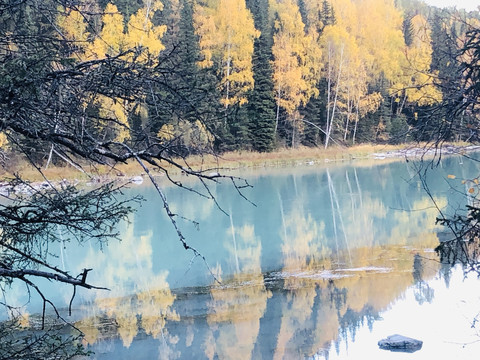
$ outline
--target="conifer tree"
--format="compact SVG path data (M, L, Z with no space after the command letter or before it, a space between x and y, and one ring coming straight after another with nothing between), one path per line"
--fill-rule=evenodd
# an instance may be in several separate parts
M268 0L251 0L248 4L254 18L255 26L262 34L255 40L253 60L254 86L248 97L248 113L251 143L254 150L263 152L273 150L275 139L275 110L274 87L272 79L272 70L271 65L272 53L271 51L273 39L272 38L271 25L268 20Z
M304 138L302 142L304 145L313 146L318 146L321 140L325 135L322 129L326 129L326 125L327 91L328 91L327 82L325 79L321 79L316 85L318 92L318 96L311 97L308 103L300 111L303 118L304 126ZM321 4L317 4L320 7L310 10L316 12L316 20L309 31L317 33L319 46L321 46L322 36L325 27L336 23L334 11L332 6L328 0L323 0Z
M333 6L330 4L328 0L323 0L322 3L322 8L320 14L320 19L322 22L324 27L325 26L330 25L334 25L336 21L335 18L335 14Z
M405 44L407 46L411 46L413 42L414 35L414 31L412 21L412 16L406 14L403 21L402 26Z
M170 139L177 145L177 151L183 154L194 153L206 150L207 142L199 139L210 139L211 133L216 131L216 120L219 116L219 97L216 89L217 83L211 68L200 68L198 64L202 59L199 46L199 40L194 27L193 17L194 2L190 0L182 0L178 1L169 1L166 6L169 10L163 14L165 22L174 30L167 31L165 42L167 47L160 57L162 66L157 69L176 92L172 92L158 87L152 96L148 120L148 132ZM199 140L198 149L191 141L191 134Z

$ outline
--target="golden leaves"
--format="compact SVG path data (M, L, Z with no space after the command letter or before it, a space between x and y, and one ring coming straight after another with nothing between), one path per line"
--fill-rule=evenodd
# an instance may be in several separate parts
M107 4L103 12L98 32L88 33L87 26L94 28L94 22L87 18L92 12L84 11L83 7L78 10L66 10L59 9L61 15L56 19L62 31L62 36L74 43L73 54L82 61L93 59L102 59L113 56L121 56L122 60L129 62L134 61L147 63L150 59L158 57L164 46L161 40L166 30L166 25L153 25L153 18L156 12L163 9L163 4L157 0L145 2L145 6L139 9L136 13L131 15L127 23L117 7L111 3ZM107 133L111 133L116 141L122 142L130 139L129 118L131 111L135 109L146 112L145 107L139 103L129 103L125 101L95 94L94 104L98 107L101 128ZM135 50L135 58L131 55L127 50ZM144 118L147 114L142 114Z
M412 44L405 48L403 59L402 71L394 87L395 92L405 88L405 95L408 101L423 106L433 105L442 101L442 94L435 83L435 79L439 72L430 72L430 67L432 58L431 31L429 23L422 15L418 14L411 19L413 34Z
M57 18L57 22L62 30L62 36L66 39L74 42L77 48L75 55L83 60L93 57L99 59L108 56L116 56L128 49L135 49L142 52L136 60L145 61L150 57L157 57L164 48L161 40L166 30L166 25L154 26L153 19L155 13L163 9L163 5L159 0L149 2L132 15L126 24L123 16L115 5L108 3L105 8L101 20L101 30L97 33L91 33L87 31L88 26L87 18L81 9L60 11L61 15Z
M289 0L276 4L278 16L275 25L276 33L274 36L274 44L272 50L274 57L273 65L274 71L273 77L276 89L277 104L286 110L291 117L300 105L305 105L311 97L318 95L318 91L315 86L318 80L321 67L321 49L314 34L305 34L304 27L297 4Z
M4 148L8 143L8 140L6 134L3 132L1 132L0 135L0 148Z
M106 6L102 20L103 25L99 36L91 44L89 50L93 53L96 58L102 58L108 55L112 56L117 55L123 50L125 46L124 23L124 18L115 5L110 3Z
M254 40L261 34L255 28L251 13L246 7L245 0L219 0L218 2L203 6L198 5L195 9L195 24L196 32L199 37L199 45L204 58L199 64L202 67L210 67L217 63L221 78L222 104L227 107L235 103L242 104L246 102L246 92L253 88L254 82L253 78L252 61Z
M143 58L145 61L148 55L155 57L159 55L161 51L165 48L161 41L161 39L166 31L166 25L154 26L152 21L155 11L163 9L163 4L159 1L153 1L151 5L140 9L136 13L131 16L127 26L127 33L125 37L125 41L128 48L143 48L147 50L147 54L143 53Z
M129 113L127 104L122 100L119 99L117 100L101 95L96 98L95 103L98 107L99 111L99 115L101 119L108 119L113 120L116 125L115 127L116 133L115 141L122 142L126 140L130 139L130 136L128 120L128 113Z
M469 179L465 179L460 182L462 183L460 184L465 185L466 192L472 196L477 196L480 191L480 182L478 176L477 178Z
M87 31L87 23L84 16L80 10L70 10L64 12L60 11L60 14L57 19L57 22L60 26L62 30L62 36L68 40L79 43L79 45L84 45L81 43L86 43L90 34Z

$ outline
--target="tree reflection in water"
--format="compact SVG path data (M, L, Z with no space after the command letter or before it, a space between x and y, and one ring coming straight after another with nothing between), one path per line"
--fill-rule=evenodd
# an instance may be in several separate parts
M427 260L436 256L433 250L438 244L437 229L433 220L438 213L426 196L411 196L422 190L416 185L395 182L404 175L403 165L395 167L381 166L365 169L359 167L312 171L311 175L297 178L291 174L260 179L254 189L268 206L253 208L228 197L220 186L217 190L226 200L230 217L206 217L201 231L197 229L192 234L205 249L211 266L222 283L203 283L196 285L178 286L177 258L159 255L169 252L158 239L158 228L146 231L140 226L154 209L142 213L125 233L121 249L110 245L105 255L89 253L89 258L98 260L96 268L103 269L104 279L98 280L112 289L109 299L96 299L80 327L92 332L87 337L94 351L104 349L104 359L125 358L158 358L167 354L169 358L222 359L249 359L324 358L348 344L352 346L362 327L372 328L374 322L410 289L414 292L418 304L431 302L435 294L427 283L441 270L448 283L448 270L440 262ZM205 211L204 207L184 203L182 197L170 196L178 202L177 207L190 209L192 218ZM450 202L443 192L434 199L442 208ZM204 271L200 266L186 275ZM113 344L111 350L101 346L108 343ZM173 269L167 274L164 269Z
M474 272L478 273L480 276L480 239L476 236L469 239L462 238L450 240L444 240L437 246L435 250L440 257L441 264L446 264L452 267L458 264L462 266L465 273Z
M434 291L423 278L424 274L424 260L420 254L416 253L414 257L413 268L413 276L415 287L414 291L416 300L421 306L424 302L431 303L433 299L434 295Z

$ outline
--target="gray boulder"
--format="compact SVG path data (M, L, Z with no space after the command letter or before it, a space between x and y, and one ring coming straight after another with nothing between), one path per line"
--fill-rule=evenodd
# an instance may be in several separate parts
M395 334L388 337L379 341L378 345L381 349L400 352L414 352L421 349L423 344L423 341L407 337L401 335Z

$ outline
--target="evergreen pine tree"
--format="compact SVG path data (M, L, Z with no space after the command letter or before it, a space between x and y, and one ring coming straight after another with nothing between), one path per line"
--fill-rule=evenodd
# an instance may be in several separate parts
M324 136L320 129L325 129L326 117L325 111L326 107L326 97L321 95L326 92L326 87L325 80L321 80L317 86L320 91L320 95L317 97L312 97L304 108L300 109L300 113L304 121L304 134L302 144L308 146L317 146L321 143Z
M317 84L317 88L320 96L311 98L305 107L304 107L299 111L305 121L304 128L304 133L303 144L309 146L317 146L324 137L324 135L320 129L326 129L326 115L325 111L327 104L326 93L327 95L327 84L324 79ZM321 34L325 26L335 24L335 17L333 8L327 0L323 0L321 9L318 14L322 27L317 27L317 33Z
M254 18L256 28L261 31L261 35L255 41L254 45L253 68L255 85L248 98L248 112L250 136L253 149L263 152L273 150L275 141L274 135L275 125L275 110L274 87L272 79L272 69L271 64L272 54L271 50L273 41L271 25L268 20L268 0L250 0L247 5L252 13Z
M402 26L403 33L406 46L411 46L413 41L413 35L414 37L413 31L412 16L408 15L405 15L404 18Z
M329 25L333 25L336 23L335 14L333 7L328 1L329 0L323 0L322 5L322 7L320 15L320 19L324 25L325 26Z
M110 3L114 4L123 15L128 20L131 15L137 12L140 8L144 6L144 4L143 0L98 0L98 4L103 10L109 2Z
M193 0L180 0L176 9L171 1L166 2L165 9L162 15L163 20L173 31L167 31L164 41L166 47L161 60L161 66L157 68L157 72L175 91L170 91L163 89L158 90L151 96L156 98L148 102L155 105L149 109L149 132L155 134L166 124L172 124L176 126L183 121L193 123L199 120L212 133L216 131L215 120L220 116L217 115L219 101L216 89L216 79L211 69L200 69L197 64L201 59L198 40L193 23Z
M299 10L302 20L305 26L305 28L309 28L310 25L308 17L308 11L305 2L305 0L297 0L297 2Z

